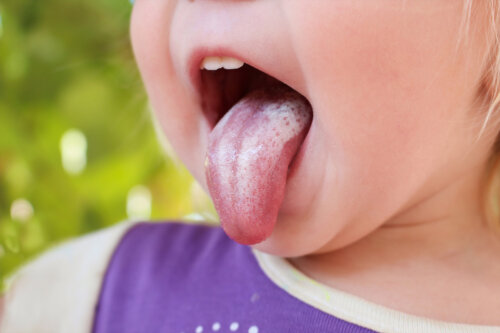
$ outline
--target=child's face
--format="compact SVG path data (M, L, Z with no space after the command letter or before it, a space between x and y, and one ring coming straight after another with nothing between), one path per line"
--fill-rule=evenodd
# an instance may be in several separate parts
M482 55L486 54L486 33L472 21L467 48L458 43L463 15L463 3L457 0L264 0L229 1L201 0L137 0L135 6L131 29L134 49L152 105L163 130L180 157L199 182L206 187L204 164L210 127L203 113L196 89L190 80L190 71L201 63L199 56L235 56L284 82L307 97L313 108L312 124L301 150L297 168L288 180L283 204L273 235L256 248L286 257L330 250L351 243L443 189L485 158L492 138L474 141L481 125L480 112L471 107L477 92L483 68Z

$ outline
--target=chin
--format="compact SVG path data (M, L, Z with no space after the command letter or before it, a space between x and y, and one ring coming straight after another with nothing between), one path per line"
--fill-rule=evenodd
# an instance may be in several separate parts
M335 238L335 232L331 233L327 232L320 228L315 228L311 225L295 219L278 219L277 223L270 237L262 242L251 246L256 250L280 257L299 257L324 252L326 247L330 247Z

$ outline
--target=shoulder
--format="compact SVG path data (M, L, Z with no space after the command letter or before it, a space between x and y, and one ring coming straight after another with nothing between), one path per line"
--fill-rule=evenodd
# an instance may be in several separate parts
M7 292L4 298L3 317L0 321L0 331L21 333L28 332L50 333L67 332L89 332L92 321L94 306L97 299L102 279L114 250L122 237L130 228L140 223L133 221L124 221L106 229L67 241L52 248L21 268L7 280Z
M242 285L252 288L258 284L254 273L257 268L257 264L248 246L241 245L231 240L220 227L212 225L177 223L142 223L135 226L125 235L115 251L108 267L97 305L94 323L94 332L157 332L168 328L172 331L184 331L180 326L184 320L191 320L193 315L204 316L207 309L221 308L224 304L232 310L236 298L242 298ZM240 304L246 304L247 298L245 294L244 299Z

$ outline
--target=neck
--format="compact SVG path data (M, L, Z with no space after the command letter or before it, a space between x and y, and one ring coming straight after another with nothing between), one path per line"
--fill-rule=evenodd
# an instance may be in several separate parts
M487 225L483 216L482 196L484 168L478 168L442 190L431 195L409 209L390 220L374 232L355 243L339 250L290 260L300 271L325 284L352 293L377 303L405 312L437 319L460 322L499 324L498 315L488 310L500 304L496 299L488 299L493 291L498 292L497 280L500 275L500 245L499 238ZM468 307L455 308L449 305L452 300L462 299L467 292L474 299L483 299L476 304L468 304L472 308L479 311L472 313Z
M425 197L416 204L390 219L372 235L374 239L379 239L378 246L386 245L393 249L396 244L406 247L415 246L419 253L428 250L432 252L439 249L445 252L451 251L455 252L467 247L473 237L484 237L491 234L485 219L484 210L484 194L486 167L482 165L468 170L466 174L456 175L456 180Z

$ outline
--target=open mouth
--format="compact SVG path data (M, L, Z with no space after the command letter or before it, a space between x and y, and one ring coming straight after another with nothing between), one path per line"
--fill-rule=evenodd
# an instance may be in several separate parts
M308 100L299 93L282 82L253 67L233 58L209 57L204 60L201 67L201 91L202 109L211 127L208 143L205 170L209 190L220 218L222 227L231 238L242 244L254 244L262 242L270 236L275 226L284 196L289 172L308 132L312 121L312 108Z
M205 117L207 118L212 130L218 122L235 104L252 91L263 89L263 90L278 86L285 86L291 89L282 82L259 70L247 64L243 64L242 66L236 69L226 69L222 68L215 70L207 70L201 69L201 104Z

